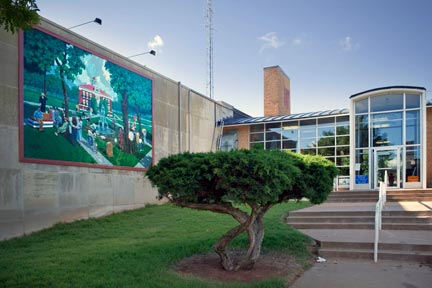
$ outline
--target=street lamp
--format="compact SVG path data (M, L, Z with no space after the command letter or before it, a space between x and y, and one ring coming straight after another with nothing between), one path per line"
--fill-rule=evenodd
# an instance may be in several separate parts
M146 54L150 54L154 56L156 56L156 52L155 50L151 50L149 51L137 54L130 56L126 57L129 58L130 58Z
M86 24L93 23L93 22L98 24L101 25L102 25L102 20L99 18L95 18L94 20L90 21L80 24L73 26L67 29L72 29Z

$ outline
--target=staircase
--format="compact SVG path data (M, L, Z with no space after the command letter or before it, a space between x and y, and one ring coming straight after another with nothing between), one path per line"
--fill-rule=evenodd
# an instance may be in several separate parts
M360 192L334 192L339 201L333 201L334 198L325 203L300 210L290 212L286 219L288 224L315 239L320 245L319 255L325 258L354 258L373 259L375 201L372 197L376 191L362 191ZM422 190L421 201L396 202L396 199L411 199L412 195L417 195L421 191L409 190L403 191L388 191L387 199L392 202L388 202L384 208L382 216L382 230L380 234L380 238L378 259L414 261L425 263L432 263L432 201L422 200L428 199L430 191L426 193ZM373 199L368 202L364 199ZM350 195L344 193L355 193Z
M378 199L378 191L372 191L336 191L331 193L328 198L326 202L376 202ZM432 189L417 190L417 189L394 190L388 189L387 192L387 202L412 201L432 201Z

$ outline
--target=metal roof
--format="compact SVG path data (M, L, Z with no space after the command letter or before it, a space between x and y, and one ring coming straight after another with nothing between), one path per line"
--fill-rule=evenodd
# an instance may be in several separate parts
M386 86L388 87L384 87L376 88L368 90L358 93L354 94L349 97L351 99L356 97L367 93L379 91L383 90L396 89L407 89L422 90L426 91L426 88L422 87L414 86Z
M314 118L328 116L334 116L344 114L349 114L349 109L344 108L342 109L337 109L321 111L313 112L301 113L281 115L274 116L260 117L236 118L232 118L224 119L224 126L235 125L252 124L256 124L273 122L290 120L294 120L310 118Z

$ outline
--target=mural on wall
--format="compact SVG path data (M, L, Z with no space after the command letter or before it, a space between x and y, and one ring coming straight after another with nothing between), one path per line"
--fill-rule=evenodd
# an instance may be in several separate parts
M147 168L152 162L152 80L37 29L23 31L22 91L21 130L21 159L26 162L49 163L82 166L100 166Z

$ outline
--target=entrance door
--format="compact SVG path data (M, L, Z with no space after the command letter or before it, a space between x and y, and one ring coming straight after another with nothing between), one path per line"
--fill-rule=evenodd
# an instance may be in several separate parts
M384 180L385 171L387 171L388 179L388 188L398 188L401 186L397 183L401 183L401 179L400 170L401 164L400 147L394 148L382 147L384 148L376 148L374 152L374 177L374 181L375 189L379 189L379 182Z

